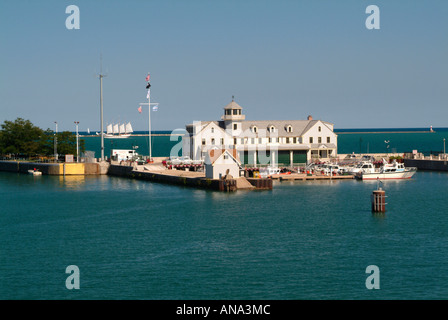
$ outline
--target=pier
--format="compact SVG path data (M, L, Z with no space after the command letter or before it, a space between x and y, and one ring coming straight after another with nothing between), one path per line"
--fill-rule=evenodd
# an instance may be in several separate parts
M280 181L288 181L299 180L303 181L312 180L341 180L354 179L354 175L333 175L313 174L297 173L294 173L290 174L276 174L271 176L272 179L277 179Z
M144 180L160 183L164 183L183 186L220 191L253 190L272 190L272 179L247 179L244 177L238 177L226 179L212 179L206 178L204 172L179 170L169 170L160 163L151 164L130 166L125 166L117 164L111 164L108 171L108 175Z
M28 170L32 170L36 169L46 175L99 175L107 173L108 163L104 162L105 163L42 163L38 162L18 161L0 161L0 171L4 171L22 173L28 173Z

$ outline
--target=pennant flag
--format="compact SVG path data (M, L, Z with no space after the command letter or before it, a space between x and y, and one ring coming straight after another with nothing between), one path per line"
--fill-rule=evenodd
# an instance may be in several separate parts
M153 106L153 111L158 111L158 106Z
M150 79L150 75L149 72L146 78L146 81L149 81Z
M140 113L142 113L142 108L143 107L139 106L138 111Z
M150 97L150 91L148 88L147 97L145 98L149 99Z

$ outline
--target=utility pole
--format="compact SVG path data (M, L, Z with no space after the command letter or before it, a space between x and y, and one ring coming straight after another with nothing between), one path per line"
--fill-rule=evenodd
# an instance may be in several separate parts
M152 151L151 134L151 116L150 118L151 112L150 94L149 90L148 92L148 99L149 113L148 111L149 123L148 121L149 125L149 160L152 161Z
M74 122L76 126L76 155L77 159L76 162L79 162L79 142L78 127L79 121L76 121Z
M103 77L106 77L106 75L102 74L102 55L100 55L100 72L99 76L100 82L100 117L101 137L101 161L104 161L104 136L103 117L103 100L102 85L102 81Z
M55 127L54 144L54 152L55 162L59 161L58 160L57 147L57 140L58 128L58 124L55 120L54 124L55 122Z

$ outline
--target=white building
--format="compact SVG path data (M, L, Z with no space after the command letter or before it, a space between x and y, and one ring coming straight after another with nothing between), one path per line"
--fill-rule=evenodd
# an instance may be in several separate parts
M233 178L238 178L240 175L240 169L241 163L238 157L238 154L235 149L228 150L214 149L210 149L207 153L205 160L205 166L206 178L215 179L220 179L230 174Z
M337 156L337 135L333 132L334 124L320 120L314 120L309 115L307 120L282 120L246 121L241 108L233 99L224 109L224 114L220 121L197 121L186 126L187 133L183 138L183 155L197 160L205 158L209 149L236 149L242 164L249 166L269 165L278 166L289 166L302 165L313 159L326 159Z

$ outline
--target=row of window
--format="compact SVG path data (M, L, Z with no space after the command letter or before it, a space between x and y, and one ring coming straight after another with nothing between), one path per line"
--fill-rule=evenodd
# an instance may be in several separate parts
M226 109L225 111L225 115L242 115L241 109Z
M274 138L268 137L270 138L233 138L233 144L254 144L259 143L257 144L268 143L281 143L279 137L272 137ZM293 144L302 143L301 138L297 137L285 137L282 142L286 144ZM217 144L217 139L211 137L211 145ZM322 143L322 137L317 137L317 143ZM326 143L331 143L331 137L326 137ZM224 145L224 138L220 138L220 145ZM313 137L309 137L309 143L314 143ZM202 145L206 145L206 140L204 137L202 140Z
M293 133L293 129L291 125L287 125L286 127L285 125L285 131L289 133ZM272 125L268 127L268 131L271 133L277 132L275 126ZM258 133L258 129L256 126L252 126L250 130L254 133ZM233 130L238 130L238 125L239 124L235 123L233 125ZM318 127L318 132L321 132L321 126ZM211 131L211 133L214 133L214 129L212 126Z
M314 141L313 137L309 137L309 141L310 145L312 143L314 143ZM317 143L322 143L322 137L318 137L317 139ZM326 137L326 143L331 143L331 139L330 137Z

